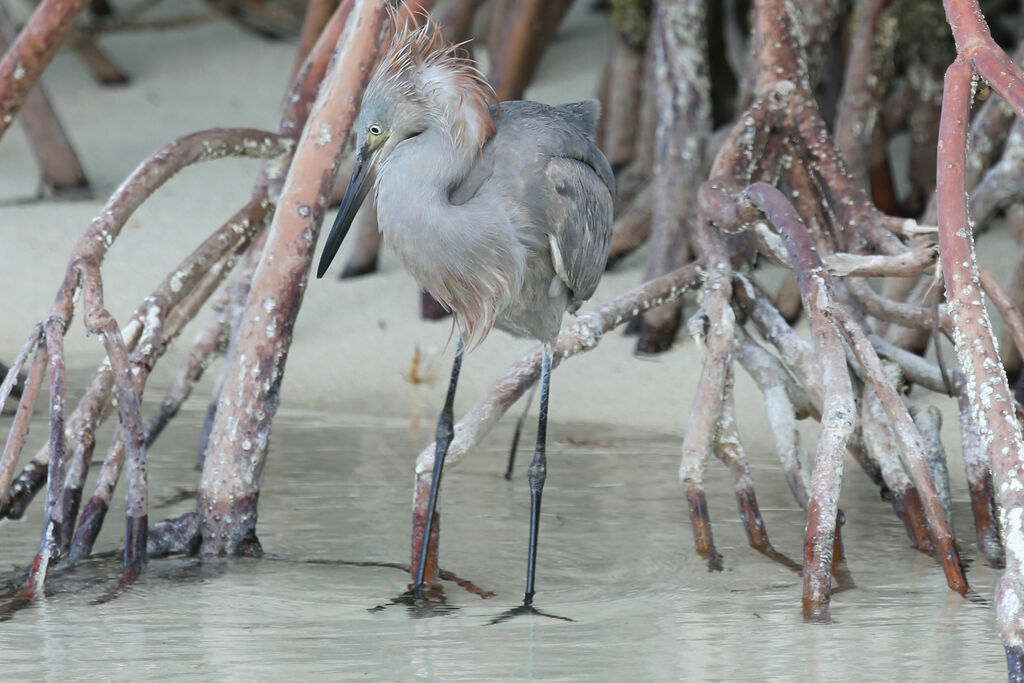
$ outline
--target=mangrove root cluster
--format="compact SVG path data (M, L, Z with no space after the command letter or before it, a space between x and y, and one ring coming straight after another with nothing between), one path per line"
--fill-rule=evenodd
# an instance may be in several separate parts
M702 479L711 455L725 462L735 480L737 502L752 548L802 573L804 615L826 619L832 588L853 585L844 561L838 500L846 453L878 487L919 551L935 556L953 592L970 592L951 527L945 449L938 432L943 418L957 421L980 554L992 566L1006 566L995 597L997 622L1012 674L1024 673L1024 455L1018 407L1010 386L1024 356L1024 250L1018 249L1012 281L1005 287L975 259L973 243L1001 212L1018 227L1024 215L1024 75L1006 54L1016 36L990 32L981 10L1004 14L1008 3L944 0L944 12L927 0L805 0L612 0L608 56L599 91L604 113L598 138L618 174L619 198L612 251L613 264L646 243L643 284L569 323L558 340L554 363L597 346L603 334L632 320L639 353L665 352L682 326L706 351L678 470L698 552L713 570L721 568ZM49 568L89 556L123 469L127 500L125 576L133 579L151 553L258 554L257 504L282 375L318 235L362 91L394 20L422 21L433 3L310 0L300 31L298 56L277 131L217 129L180 137L144 161L113 195L74 249L53 307L35 326L0 387L0 405L18 383L20 398L0 461L0 516L18 518L36 492L45 488L46 525L22 600L42 590ZM141 301L130 319L118 320L104 307L102 262L131 215L161 183L190 164L228 156L265 159L249 200ZM437 19L451 38L471 36L474 17L486 12L491 79L501 99L521 97L571 3L534 0L451 0ZM203 467L195 512L149 525L146 451L217 356L224 356L202 436ZM42 1L18 35L0 11L0 135L32 106L32 88L61 44L105 26L129 30L136 17L107 16L84 27L78 15L91 3ZM803 558L797 563L773 549L759 511L748 459L738 435L733 389L737 367L748 373L764 397L774 450L794 499L808 514ZM512 366L459 422L446 464L455 466L539 375L539 349ZM151 371L183 327L206 304L217 310L154 416L143 421L139 405ZM66 404L63 340L77 310L88 331L101 337L108 355L75 407ZM434 449L428 445L417 460L412 558L429 537L427 580L437 581L437 529L422 529ZM49 442L15 473L44 378L49 382ZM346 275L373 272L379 243L371 212L365 212ZM92 496L82 505L83 484L96 447L95 430L116 411L119 422ZM42 168L50 186L85 185L73 154ZM806 417L821 422L817 444L811 456L802 450L796 422ZM1006 325L1001 358L984 303L986 295ZM928 397L955 396L958 414L943 417ZM779 288L766 286L765 263L789 273ZM684 320L682 300L696 292L696 310Z

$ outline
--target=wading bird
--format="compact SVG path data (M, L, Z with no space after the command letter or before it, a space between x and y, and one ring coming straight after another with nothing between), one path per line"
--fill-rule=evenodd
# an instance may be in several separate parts
M317 278L324 276L367 192L374 187L379 227L384 239L423 289L453 312L458 334L449 387L436 432L436 446L425 531L412 593L422 598L426 559L445 455L453 436L453 403L463 352L481 342L494 326L516 335L538 339L543 343L540 412L535 453L528 471L531 504L525 608L532 610L541 495L546 475L545 434L553 347L565 312L574 313L593 293L606 266L611 233L614 179L609 163L593 142L599 107L593 100L554 106L525 101L497 103L492 89L470 60L458 55L458 47L447 42L429 21L419 29L403 28L396 34L365 90L358 122L355 165L337 217L319 262Z

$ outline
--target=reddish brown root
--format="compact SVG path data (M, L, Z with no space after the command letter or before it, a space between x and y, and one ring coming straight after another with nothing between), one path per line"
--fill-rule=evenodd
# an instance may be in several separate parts
M716 551L713 538L706 498L703 488L688 480L685 484L685 495L689 506L696 550L707 562L709 571L723 571L723 566L722 556Z
M95 496L87 503L83 511L70 546L69 561L74 562L84 558L91 554L95 540L101 528L108 509L108 504L101 497Z
M870 192L875 205L883 212L887 214L896 214L899 208L895 187L888 159L883 153L873 154L873 158L868 170ZM879 142L873 143L877 146L881 144L880 138Z
M487 599L494 596L496 593L481 588L476 585L470 580L461 578L449 571L445 570L439 570L438 574L440 579L453 582L460 587L472 594L476 595L482 599Z
M805 622L812 623L826 624L831 623L828 603L818 603L805 597L802 598L802 613Z
M991 475L978 482L968 482L970 493L972 510L974 519L978 546L989 565L996 568L1003 568L1005 564L1005 557L999 533L999 527L994 515Z
M124 577L128 580L133 580L139 576L145 567L146 561L146 550L148 531L147 515L138 517L127 516L126 521L126 529L124 551Z
M419 559L424 538L424 533L430 490L430 476L417 476L413 512L413 529L411 555L412 559L410 572L415 577L419 566ZM436 508L430 532L428 551L426 559L426 569L424 573L424 584L429 593L431 588L438 586L439 580L438 555L440 510Z
M63 490L63 504L64 516L63 533L59 543L63 553L66 553L70 546L74 529L74 522L77 518L83 490L79 487L65 487Z
M769 541L763 519L760 513L754 492L751 487L742 492L737 491L737 499L741 520L744 526L750 547L774 561L799 573L802 568L800 564L775 549Z
M784 280L776 296L776 306L779 312L787 323L792 324L799 318L802 308L800 290L796 275L790 274Z
M239 555L248 556L258 556L263 553L255 532L257 517L257 496L224 497L220 499L208 499L201 490L198 507L201 533L201 547L203 555L212 556Z
M68 42L90 74L97 83L104 86L123 86L131 83L131 76L115 63L97 43L92 36L78 30L73 30L69 36Z
M903 522L907 533L915 549L923 553L931 555L935 550L935 543L929 529L920 496L915 487L910 486L903 491L890 489L891 502L893 509Z
M821 509L816 498L812 497L809 501L807 513L807 529L804 540L802 605L805 620L815 622L828 622L831 591L832 554L835 547L834 527L823 523ZM819 533L827 537L819 537Z
M0 81L6 85L0 91L0 137L6 131L38 79L60 47L65 37L72 29L76 18L87 5L87 0L75 0L71 2L63 2L56 0L44 0L36 8L25 27L0 58Z
M34 604L35 600L35 593L30 587L26 587L17 592L10 600L0 606L0 622L6 621L12 618L17 611L27 608Z
M514 3L494 3L491 32L488 42L492 61L489 80L500 100L522 99L524 91L571 2L567 0L522 0Z
M837 521L833 546L832 576L836 580L837 584L836 588L832 591L833 594L844 590L848 590L856 587L846 562L845 548L841 536L841 523Z
M647 315L637 318L639 325L637 332L638 337L635 350L638 355L655 355L671 350L682 319L682 308L676 303L650 310Z

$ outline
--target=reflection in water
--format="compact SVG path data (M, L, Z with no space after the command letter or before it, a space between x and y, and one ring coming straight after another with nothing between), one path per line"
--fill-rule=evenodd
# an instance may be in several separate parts
M940 567L910 548L901 524L857 470L849 467L844 497L846 558L857 588L835 595L829 626L803 624L800 615L800 579L792 571L747 548L726 469L711 463L706 488L718 547L725 559L725 572L711 573L694 551L685 502L675 479L680 438L554 424L538 562L537 608L573 622L527 615L487 625L520 604L525 576L529 494L524 473L507 482L501 477L510 429L493 434L484 448L444 478L441 565L449 572L445 606L430 619L413 619L406 606L373 610L407 589L413 458L421 447L400 420L346 419L282 410L275 428L260 507L259 536L271 558L200 563L192 558L153 559L143 578L111 595L119 576L117 553L85 563L55 580L45 601L0 624L0 652L5 678L170 677L254 679L359 676L390 679L528 677L602 679L844 680L855 676L873 679L1001 679L1006 664L994 628L992 607L966 601L947 590ZM150 454L151 499L166 503L153 518L177 516L195 504L177 493L196 484L191 446L198 416L192 415L172 427ZM775 548L799 558L804 523L770 452L750 443L760 507ZM24 567L34 552L42 524L40 505L34 505L24 521L0 523L0 568ZM963 492L952 502L965 556L973 557L969 504ZM997 573L975 560L968 575L978 593L990 600ZM116 550L124 537L115 508L96 549Z
M571 622L575 622L575 620L570 618L549 613L542 610L531 604L523 604L505 611L487 623L490 625L497 625L507 621L515 617L542 617Z

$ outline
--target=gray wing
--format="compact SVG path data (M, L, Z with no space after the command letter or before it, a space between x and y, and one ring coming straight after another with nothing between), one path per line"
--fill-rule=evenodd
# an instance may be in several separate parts
M459 185L450 190L449 199L454 205L469 201L490 178L499 177L511 194L525 199L533 224L545 227L547 237L531 236L548 242L554 269L570 291L573 310L592 295L605 268L610 242L615 183L610 164L594 143L595 126L601 109L595 99L554 106L528 101L508 101L493 110L497 127L496 135L486 144L477 161Z
M507 101L491 108L497 127L497 133L484 147L477 161L458 185L450 189L449 199L454 205L462 204L474 197L481 186L500 168L503 181L507 181L516 175L524 179L540 171L548 158L559 157L574 159L590 167L614 198L615 194L615 180L610 164L594 143L595 127L600 111L598 100L586 100L555 106L529 101Z
M581 303L592 296L605 269L610 245L615 187L614 175L606 158L593 142L600 107L596 99L555 106L542 149L549 157L544 176L545 220L549 230L552 261L556 272L571 292L571 310L575 311Z

